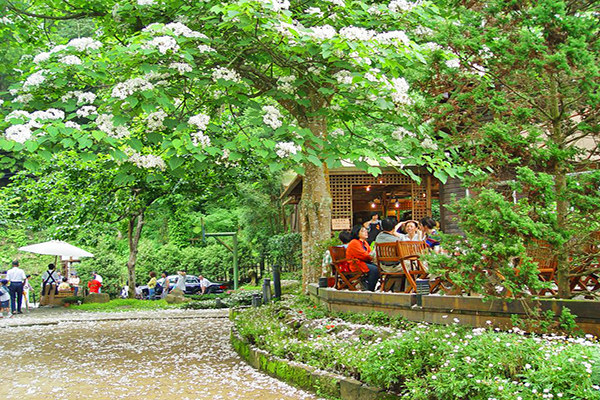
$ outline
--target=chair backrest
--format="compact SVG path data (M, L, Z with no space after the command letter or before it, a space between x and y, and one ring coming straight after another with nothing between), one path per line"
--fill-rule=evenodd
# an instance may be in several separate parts
M537 264L540 271L555 270L557 263L557 259L556 254L554 254L551 246L548 242L541 240L533 239L531 243L527 247L526 252L528 257L531 257L533 262Z
M428 252L429 248L425 242L421 241L398 241L397 244L398 250L400 257L405 258L418 258L419 256Z
M377 243L375 247L377 257L377 261L381 263L392 262L399 262L401 258L398 249L397 242L391 242L389 243Z
M342 246L331 246L333 247L329 247L329 249L331 257L333 263L336 263L346 258L346 248Z

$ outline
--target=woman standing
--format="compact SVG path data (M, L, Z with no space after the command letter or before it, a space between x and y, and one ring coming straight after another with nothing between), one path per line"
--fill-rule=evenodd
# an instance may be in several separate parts
M367 274L363 281L369 291L374 291L379 277L379 272L377 266L372 263L371 249L367 241L369 234L366 228L361 225L357 225L352 228L351 235L352 239L348 245L346 252L346 257L349 259L358 259L358 263L350 263L351 270L355 271L357 267L361 271Z
M156 273L153 271L149 273L150 279L147 284L149 292L148 300L154 300L155 298L155 289L157 284Z
M167 274L166 272L162 272L161 277L164 281L162 285L162 290L160 298L164 300L169 292L170 287L170 283L168 279Z

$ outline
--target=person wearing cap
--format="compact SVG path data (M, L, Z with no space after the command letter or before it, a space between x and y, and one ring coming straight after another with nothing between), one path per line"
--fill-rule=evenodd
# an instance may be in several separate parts
M12 314L22 314L21 307L22 306L23 288L26 279L26 275L23 270L19 268L19 261L15 259L12 263L12 268L7 271L6 278L10 283L9 288L10 296L10 300L11 310Z
M8 288L6 287L8 284L8 279L0 279L0 314L1 312L0 318L6 317L13 317L9 310L10 296Z

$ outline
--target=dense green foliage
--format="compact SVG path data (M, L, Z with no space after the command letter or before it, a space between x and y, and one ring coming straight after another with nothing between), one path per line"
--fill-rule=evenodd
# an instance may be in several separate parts
M560 336L544 336L528 335L516 328L510 332L501 332L493 327L472 329L449 321L449 325L432 325L408 322L379 312L365 315L345 314L330 314L323 308L301 298L286 301L257 309L247 309L236 316L235 323L239 334L257 346L277 356L354 377L368 384L392 390L410 399L523 399L530 400L544 397L592 400L600 398L598 387L600 380L600 348L597 342Z

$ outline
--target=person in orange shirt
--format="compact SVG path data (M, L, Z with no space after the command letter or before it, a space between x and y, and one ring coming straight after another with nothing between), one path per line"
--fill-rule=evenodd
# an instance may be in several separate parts
M366 274L365 278L363 278L363 283L369 291L374 291L379 278L379 272L377 266L372 263L372 259L370 255L371 249L368 243L367 244L368 233L367 229L361 225L355 225L351 232L352 239L348 245L346 252L346 257L349 259L358 259L358 263L351 263L351 269L356 267Z
M96 277L92 277L92 281L91 279L88 283L89 293L99 293L100 288L102 285L99 281L94 278Z

